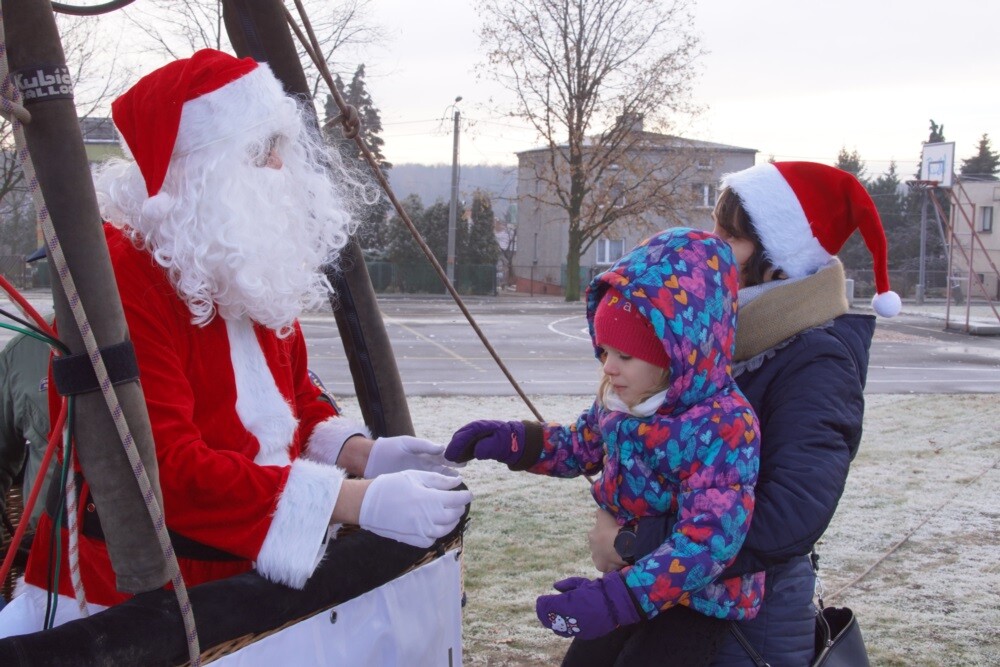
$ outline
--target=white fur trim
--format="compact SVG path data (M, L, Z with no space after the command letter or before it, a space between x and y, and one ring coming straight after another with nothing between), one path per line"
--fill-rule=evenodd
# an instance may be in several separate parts
M813 274L830 260L831 256L822 246L814 234L800 202L792 188L773 164L767 163L727 175L722 180L723 187L729 187L737 194L744 208L749 215L769 258L776 267L780 268L791 278L800 278Z
M308 459L328 464L336 464L346 440L355 435L363 435L369 438L372 437L369 429L365 425L345 417L336 416L318 424L311 435L306 446L304 456Z
M890 318L896 316L901 310L901 300L898 294L893 291L889 291L874 296L872 300L872 306L875 312L880 316Z
M261 62L255 69L222 87L188 101L183 106L173 153L174 157L181 156L274 122L280 126L278 118L295 109L295 102L284 93L280 84L267 65Z
M289 449L292 442L297 424L291 408L278 390L254 331L252 323L247 317L235 320L225 319L237 391L236 411L247 430L255 436L258 441L260 448L253 461L258 464L284 466L290 464Z
M302 459L292 462L290 473L279 501L269 529L256 560L257 571L267 579L298 589L302 588L323 557L330 534L330 520L346 473L340 468Z

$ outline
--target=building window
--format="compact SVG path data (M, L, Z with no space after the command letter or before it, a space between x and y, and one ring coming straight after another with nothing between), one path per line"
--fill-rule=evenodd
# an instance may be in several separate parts
M986 233L991 233L993 230L993 219L994 207L990 206L988 207L980 207L980 231Z
M621 208L627 204L626 191L620 166L616 164L612 164L608 168L605 174L601 177L598 189L600 199L600 207L609 206L613 208Z
M713 169L712 159L704 157L700 157L696 159L696 168L701 171L706 171Z
M702 208L712 208L715 206L717 194L715 184L701 183L703 184L692 184L693 192L694 206Z
M623 239L615 240L600 238L596 244L596 265L608 265L612 264L623 255L625 250Z
M621 208L628 204L624 185L620 182L615 182L610 187L608 191L608 197L613 208Z

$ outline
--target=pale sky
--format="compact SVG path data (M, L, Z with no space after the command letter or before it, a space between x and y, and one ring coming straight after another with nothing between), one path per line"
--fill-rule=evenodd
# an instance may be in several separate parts
M896 160L905 179L913 173L932 118L944 127L946 139L956 143L956 164L975 153L981 134L989 133L995 150L1000 148L1000 2L993 0L952 0L944 3L921 0L699 0L694 23L707 53L700 62L702 74L695 88L694 101L709 108L693 125L686 123L677 132L691 138L757 149L759 163L769 157L834 162L841 147L858 151L872 176L883 172L891 160ZM374 19L386 32L386 45L363 54L369 87L383 118L386 157L392 162L451 163L451 105L457 94L462 96L461 162L465 164L514 164L516 152L539 145L532 133L515 127L495 112L505 92L488 81L477 80L473 67L484 59L476 33L479 22L471 0L439 0L433 3L416 3L411 0L374 0Z

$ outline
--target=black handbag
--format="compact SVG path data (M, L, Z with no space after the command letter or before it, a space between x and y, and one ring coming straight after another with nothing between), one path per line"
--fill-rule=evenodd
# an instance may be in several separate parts
M869 661L861 630L853 612L850 608L822 607L817 615L815 633L816 653L809 667L869 667Z
M846 607L825 607L821 595L818 599L815 632L815 653L808 667L871 667L860 627L852 610ZM735 621L730 626L730 631L753 661L757 667L770 667L745 636ZM814 551L812 555L813 568L818 572L818 557Z

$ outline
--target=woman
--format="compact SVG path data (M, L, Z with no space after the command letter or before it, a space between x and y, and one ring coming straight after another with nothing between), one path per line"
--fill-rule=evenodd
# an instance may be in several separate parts
M740 267L739 316L733 375L759 416L761 431L761 468L757 486L755 512L745 544L723 577L765 570L765 598L757 618L738 624L745 636L771 666L803 666L812 660L815 608L812 603L815 577L809 554L829 524L845 486L848 470L861 438L864 403L863 394L875 317L848 313L843 266L834 256L857 228L873 256L877 294L872 303L877 314L891 317L899 312L899 296L889 290L885 237L873 202L856 178L844 171L816 163L788 162L759 165L727 176L715 210L715 233L730 243ZM592 553L598 569L616 568L607 516L600 516L591 536ZM731 636L713 663L717 666L754 665L745 651Z

